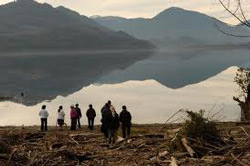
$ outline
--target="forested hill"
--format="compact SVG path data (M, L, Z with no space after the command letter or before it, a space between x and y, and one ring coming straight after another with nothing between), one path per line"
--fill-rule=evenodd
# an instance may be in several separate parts
M123 32L116 32L103 27L99 25L90 19L66 8L62 7L54 8L50 5L46 3L42 4L32 0L20 0L0 6L0 51L4 51L47 50L78 50L101 49L135 49L154 48L149 42L137 39Z

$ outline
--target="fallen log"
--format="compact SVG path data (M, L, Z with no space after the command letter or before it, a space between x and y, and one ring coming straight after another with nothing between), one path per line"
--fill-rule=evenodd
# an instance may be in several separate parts
M181 140L183 145L186 149L188 153L189 153L191 157L194 157L195 152L188 144L188 142L186 138L182 138Z

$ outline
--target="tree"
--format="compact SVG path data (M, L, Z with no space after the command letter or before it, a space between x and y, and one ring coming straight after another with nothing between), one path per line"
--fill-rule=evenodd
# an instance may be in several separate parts
M234 83L235 82L238 84L239 88L239 93L237 97L234 96L233 99L237 102L241 109L241 121L250 121L250 69L248 68L239 68L234 79ZM241 0L219 0L220 3L224 9L236 19L243 25L250 28L250 22L247 18L245 11L243 8L243 1ZM217 28L224 34L236 37L250 37L250 35L235 35L231 33L228 33L222 30L216 25ZM245 4L246 2L248 0L245 0Z
M235 82L238 84L239 88L239 93L237 97L233 97L234 100L238 102L238 104L241 108L241 121L250 121L250 69L246 68L239 68L234 79L234 83Z

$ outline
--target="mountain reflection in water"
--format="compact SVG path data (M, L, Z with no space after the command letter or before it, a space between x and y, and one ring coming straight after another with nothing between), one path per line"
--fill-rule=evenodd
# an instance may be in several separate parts
M228 120L238 120L240 110L236 102L232 101L232 96L236 94L237 85L233 82L233 78L237 69L236 67L231 67L219 74L207 80L194 85L190 85L176 90L168 88L154 80L138 81L130 81L118 84L91 85L80 90L66 97L59 96L50 102L43 102L34 106L30 107L10 102L1 102L0 104L1 114L0 125L29 125L40 124L38 113L41 107L41 105L46 104L50 114L49 121L49 125L56 125L57 110L59 105L63 105L66 115L66 121L69 125L69 108L71 104L79 103L84 115L89 103L93 104L97 112L97 117L96 122L100 124L100 109L107 100L111 99L118 112L121 112L121 107L125 104L131 112L133 116L133 123L163 123L175 112L180 109L191 109L195 110L204 109L207 111L206 113L211 115L220 110L221 111L216 118L223 121ZM178 121L182 120L185 115L184 114L180 114L173 119ZM87 120L85 116L82 119L83 124L86 124Z
M123 70L127 67L138 61L149 57L152 53L152 51L128 51L122 50L120 51L80 52L46 53L31 53L9 54L0 54L0 83L1 87L0 92L0 96L10 96L19 99L22 93L24 93L24 100L19 100L24 104L29 105L33 105L42 101L54 99L56 96L61 95L66 96L80 90L82 87L87 86L97 81L100 77L118 69Z

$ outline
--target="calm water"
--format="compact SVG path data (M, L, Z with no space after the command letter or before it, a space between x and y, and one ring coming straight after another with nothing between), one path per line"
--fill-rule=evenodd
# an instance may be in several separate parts
M249 65L250 55L248 50L186 50L171 50L145 54L141 52L138 57L134 57L139 53L125 53L121 58L116 54L108 54L102 58L98 58L98 63L89 55L62 56L47 56L42 61L36 57L31 57L36 63L27 67L26 71L21 70L22 66L20 59L27 64L31 61L29 57L12 57L12 60L8 59L3 59L13 66L17 66L14 70L1 60L0 66L2 75L8 73L7 79L1 81L1 85L6 88L0 92L6 92L8 87L15 86L21 87L17 90L11 93L16 94L23 88L29 96L22 99L22 103L29 103L29 99L32 97L32 92L40 93L42 90L43 100L47 94L51 95L51 91L58 93L58 97L46 102L40 102L32 106L27 106L10 102L1 102L0 105L1 114L0 125L32 125L40 123L38 113L42 104L46 104L50 113L49 122L50 125L55 125L56 121L56 113L59 105L63 105L67 115L66 122L69 122L69 105L79 103L84 115L89 103L93 104L97 112L97 124L100 120L100 109L107 100L111 100L119 113L121 109L121 106L125 104L132 113L134 123L163 123L174 113L180 109L192 109L194 110L205 109L210 116L219 111L221 112L215 118L225 121L227 120L234 121L239 119L239 108L232 98L237 92L237 86L232 81L238 66L245 66ZM180 121L184 119L184 114L180 114L172 120ZM17 75L22 80L20 85L15 79ZM86 117L83 117L82 122L86 124ZM71 83L65 85L64 80ZM57 74L54 79L52 74ZM33 73L33 77L30 77L31 73ZM65 66L59 68L56 66ZM46 85L40 86L41 83ZM44 73L39 75L36 73Z

